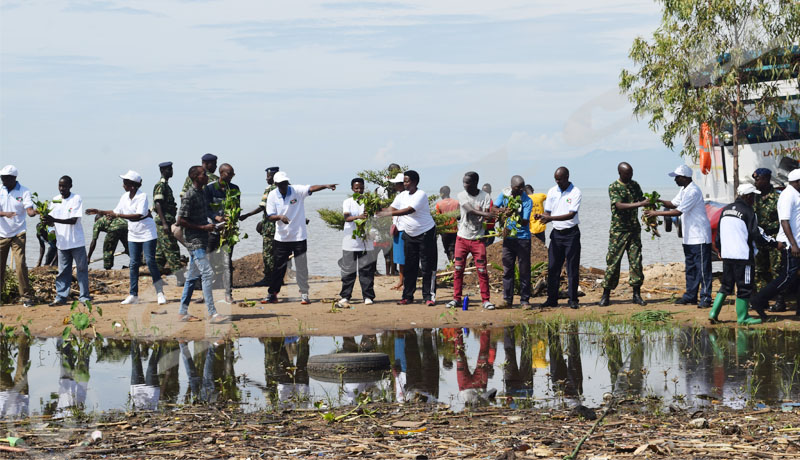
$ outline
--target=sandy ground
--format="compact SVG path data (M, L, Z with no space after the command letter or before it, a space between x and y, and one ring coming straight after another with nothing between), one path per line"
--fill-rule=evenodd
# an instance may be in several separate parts
M629 303L630 289L625 284L625 274L612 299L612 306L603 308L597 305L601 292L596 276L582 277L581 287L586 294L581 300L581 308L577 310L568 309L563 299L560 308L539 309L537 305L544 301L543 297L533 298L533 310L510 309L484 310L479 306L477 286L464 286L472 300L469 310L449 309L443 305L452 297L452 288L439 288L437 292L438 301L436 307L427 307L419 303L406 306L395 305L401 294L391 288L397 278L376 277L377 302L369 307L361 303L360 288L356 285L352 309L334 311L331 307L340 290L340 281L335 278L311 277L312 305L300 305L297 285L292 280L281 292L279 304L251 305L241 302L246 299L262 299L266 294L266 287L234 288L235 305L219 302L224 296L221 290L214 291L218 312L232 315L233 321L229 324L216 325L206 322L180 323L177 315L182 287L176 285L175 277L169 277L165 292L170 303L158 306L150 279L142 277L140 283L140 304L129 306L118 304L124 296L118 293L96 295L94 303L102 308L103 316L97 318L96 330L105 336L120 338L131 337L197 339L208 337L235 336L251 337L299 335L350 336L389 330L414 328L502 326L558 318L624 321L637 312L645 309L666 310L674 314L674 324L708 326L707 311L691 306L672 305L671 299L682 292L681 264L651 266L646 269L647 280L642 291L649 303L645 308ZM0 306L0 321L9 326L28 322L33 335L43 337L60 335L70 311L70 306L52 307L45 305L28 308L17 305ZM800 326L800 319L789 312L774 315L777 320L756 327L796 329ZM735 311L730 304L724 308L720 317L723 326L735 326ZM205 319L205 305L193 302L189 313ZM503 301L499 289L493 288L492 299L498 306Z

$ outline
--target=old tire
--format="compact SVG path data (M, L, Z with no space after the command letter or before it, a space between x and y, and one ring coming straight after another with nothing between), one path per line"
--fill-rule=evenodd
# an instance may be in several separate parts
M390 361L388 355L381 353L342 353L311 356L308 361L307 368L310 377L318 381L327 382L340 382L351 383L376 381L382 379L390 369Z

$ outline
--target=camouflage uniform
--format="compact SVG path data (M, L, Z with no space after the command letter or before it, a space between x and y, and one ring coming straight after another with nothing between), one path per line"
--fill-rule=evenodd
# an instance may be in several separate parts
M125 249L128 245L127 237L128 229L127 220L120 218L111 218L107 216L102 216L94 223L92 240L97 240L100 232L105 232L106 236L103 243L103 264L105 269L109 270L113 267L114 255L118 242L121 241Z
M779 194L773 187L768 193L760 195L757 194L754 209L759 225L764 231L768 235L775 238L779 230L780 224L777 213L777 205ZM755 257L755 279L756 289L760 290L770 281L777 277L778 271L780 267L780 252L777 248L773 248L757 245L758 252Z
M645 199L638 183L632 180L627 184L623 184L618 180L613 183L608 188L611 207L611 220L608 251L606 259L607 267L603 284L603 288L613 290L618 286L621 262L624 252L628 251L629 271L629 284L634 287L641 286L643 282L641 228L638 217L638 209L618 210L614 203L632 203Z
M276 223L268 219L266 208L268 195L273 190L277 188L276 185L270 185L265 191L259 204L260 207L264 208L262 219L262 236L263 240L262 249L262 253L265 279L270 279L274 266L274 261L272 247L276 227Z
M187 176L187 177L184 183L180 194L180 198L183 199L188 189L192 186L192 182L191 178ZM209 184L213 182L218 180L220 178L216 174L206 171L208 179Z
M168 232L164 230L160 217L157 212L153 212L157 230L156 261L160 270L165 273L167 267L171 272L175 272L183 267L180 257L180 250L176 239L171 231ZM156 202L161 202L161 209L167 224L171 227L176 221L177 205L171 188L166 179L162 178L154 185L153 195L154 211Z

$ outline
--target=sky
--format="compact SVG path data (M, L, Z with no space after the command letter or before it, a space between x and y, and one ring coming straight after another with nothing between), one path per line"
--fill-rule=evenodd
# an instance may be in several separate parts
M73 177L75 192L87 196L115 196L122 193L120 175L131 168L142 174L147 192L158 178L158 162L174 161L178 188L190 167L207 151L232 164L243 193L260 193L264 187L264 167L278 165L297 183L347 183L359 170L383 168L392 161L419 171L422 189L433 193L446 183L458 191L464 171L475 170L497 189L508 184L511 174L520 174L540 192L552 186L555 167L566 165L576 186L602 187L616 179L616 163L629 160L644 190L672 184L666 173L682 162L678 154L664 147L656 134L631 116L631 106L617 90L620 70L632 67L626 55L635 36L650 36L660 22L658 5L646 0L592 0L558 1L492 0L382 1L148 0L128 1L0 0L0 163L17 165L21 183L44 195L57 194L57 179L65 173Z

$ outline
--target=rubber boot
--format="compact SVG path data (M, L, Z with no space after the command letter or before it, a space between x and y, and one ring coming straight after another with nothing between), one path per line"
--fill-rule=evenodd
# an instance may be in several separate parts
M632 301L633 303L642 306L648 305L647 304L641 296L640 289L642 288L639 286L633 286L633 292Z
M747 299L737 299L735 305L736 305L737 321L738 325L749 325L760 324L762 321L758 318L749 317L748 313L749 303Z
M718 321L718 317L722 307L726 298L726 295L722 293L718 293L714 301L711 309L709 313L709 319L712 324L716 324Z
M602 307L605 307L610 305L610 289L606 288L604 288L603 293L599 302L598 305Z

